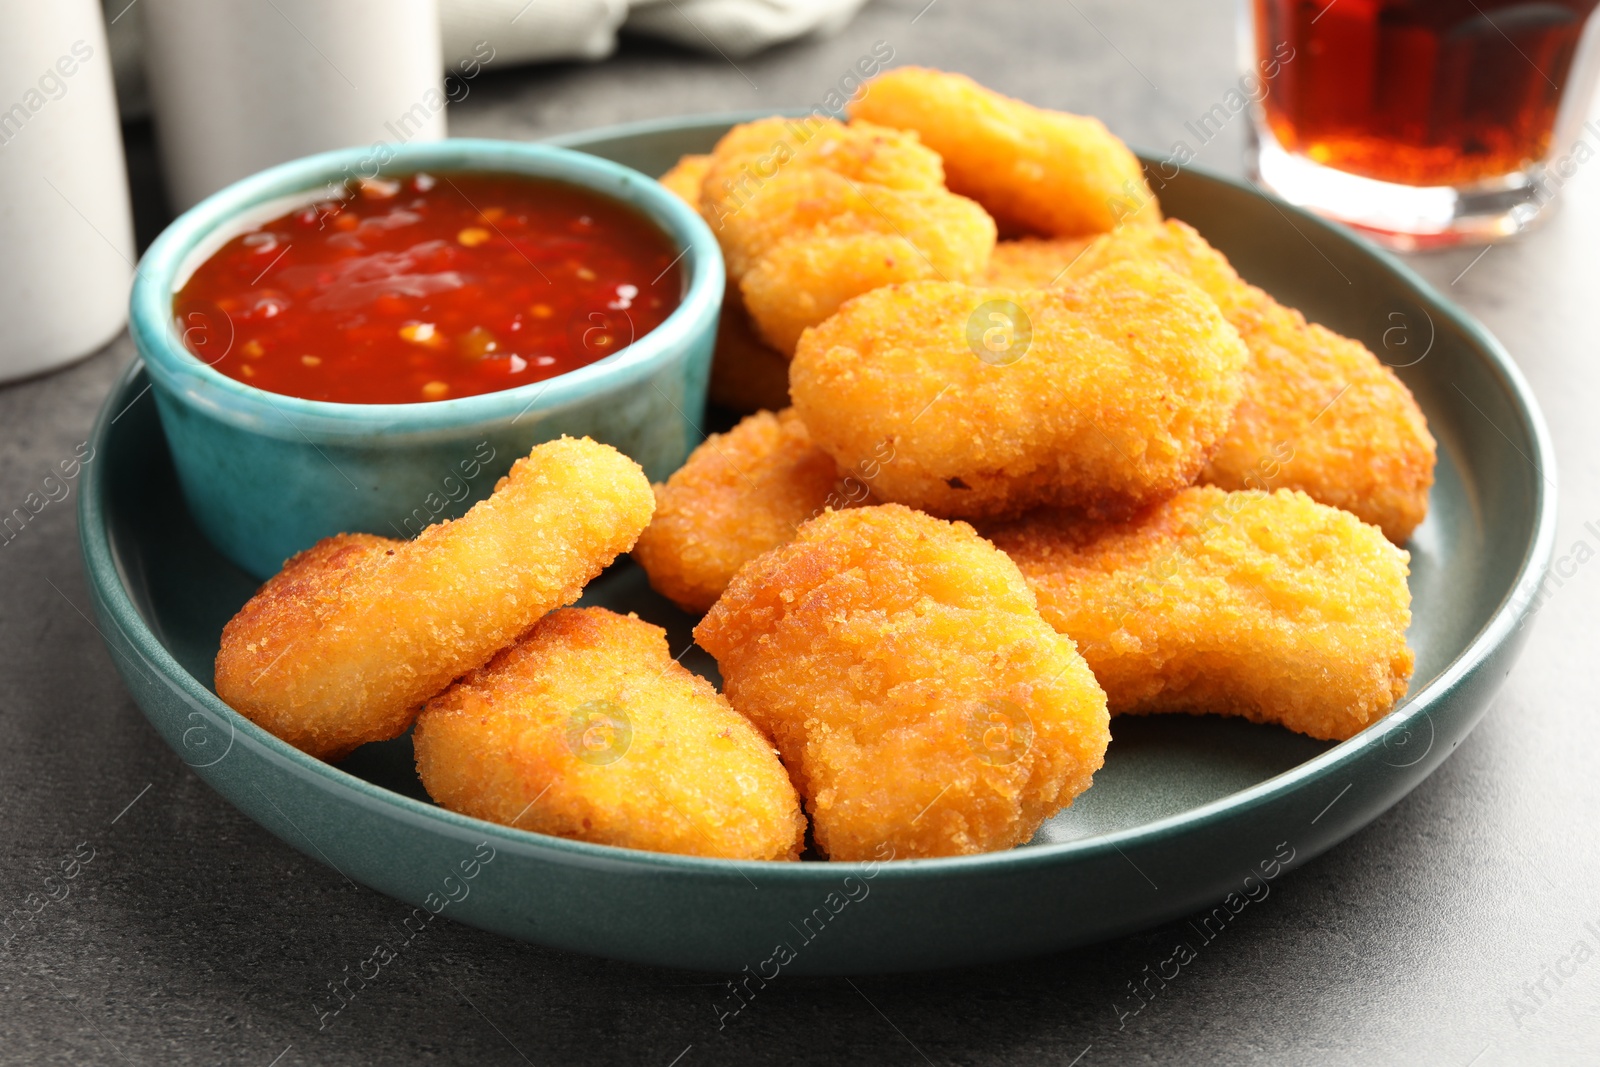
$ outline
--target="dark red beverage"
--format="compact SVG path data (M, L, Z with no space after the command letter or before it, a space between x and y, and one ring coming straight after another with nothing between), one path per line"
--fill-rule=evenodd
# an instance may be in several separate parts
M1283 41L1294 47L1295 60L1284 65L1263 105L1269 128L1284 150L1339 171L1410 186L1463 186L1516 173L1549 154L1559 109L1572 76L1583 30L1598 0L1255 0L1256 53L1265 58Z

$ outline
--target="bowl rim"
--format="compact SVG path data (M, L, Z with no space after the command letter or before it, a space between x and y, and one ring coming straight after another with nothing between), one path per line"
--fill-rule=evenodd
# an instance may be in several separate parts
M1535 591L1548 569L1555 544L1557 501L1554 444L1529 384L1498 339L1399 260L1365 238L1239 181L1202 167L1184 167L1193 175L1269 201L1300 224L1351 246L1382 264L1424 304L1437 310L1475 346L1513 408L1533 450L1530 460L1549 477L1533 480L1532 530L1507 591L1485 623L1431 680L1388 715L1355 736L1271 778L1197 806L1132 827L1070 840L965 856L874 861L795 862L723 859L646 851L566 839L480 820L381 787L299 751L232 710L176 660L155 634L130 597L127 579L112 548L102 500L107 489L100 463L87 466L79 503L80 539L91 583L129 644L163 681L166 689L221 722L270 760L301 778L321 779L326 788L352 793L368 808L387 808L401 818L487 839L517 855L564 854L574 863L633 866L685 877L729 878L757 871L760 877L805 885L831 883L846 875L868 871L884 879L1031 873L1075 857L1102 857L1125 846L1161 842L1223 818L1263 807L1279 795L1319 781L1342 780L1342 773L1395 734L1406 734L1516 632L1531 614ZM768 111L695 115L602 127L565 137L584 143L699 125L712 130ZM114 408L131 390L142 368L135 362L116 383L98 414L92 439L99 455L112 429Z
M288 161L239 180L205 198L172 221L151 244L138 263L129 300L129 329L153 385L165 386L185 403L215 416L241 412L280 416L323 432L364 434L398 425L409 430L451 429L563 406L607 390L624 387L659 368L716 321L725 289L725 272L718 242L701 216L649 175L590 154L547 143L481 138L454 138L390 146L390 156L377 171L369 171L372 147L338 149ZM262 205L316 194L350 177L413 171L513 173L576 185L639 212L666 234L689 269L681 302L659 325L616 353L553 377L498 391L435 401L368 404L315 400L271 392L228 377L189 351L176 337L172 315L173 283L201 244ZM634 201L620 194L624 190L637 190Z

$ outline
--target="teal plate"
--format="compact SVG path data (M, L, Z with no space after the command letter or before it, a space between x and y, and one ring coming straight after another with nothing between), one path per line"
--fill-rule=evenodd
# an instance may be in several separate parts
M1555 517L1554 467L1547 433L1525 381L1495 339L1404 267L1358 238L1230 180L1188 170L1159 192L1166 212L1193 224L1249 278L1333 329L1359 338L1394 365L1418 397L1441 447L1429 518L1411 542L1416 674L1408 700L1386 719L1341 745L1319 743L1280 729L1212 716L1116 719L1106 763L1091 789L1027 845L1004 853L950 859L862 863L740 863L600 847L492 825L432 806L414 775L409 737L362 749L337 767L307 757L230 711L210 690L221 628L256 586L208 545L184 509L142 368L133 367L107 400L93 436L98 460L87 468L80 505L82 547L98 616L118 670L156 730L217 792L290 845L350 878L419 907L519 939L623 960L706 970L833 974L930 968L1008 959L1105 939L1260 892L1262 883L1330 848L1398 801L1446 758L1476 724L1521 647L1530 604L1550 559ZM683 153L705 151L735 117L719 115L566 136L559 141L659 175ZM687 648L692 620L650 592L639 570L625 561L592 585L584 601L636 612L669 628L673 649ZM684 662L711 674L713 664L696 650Z

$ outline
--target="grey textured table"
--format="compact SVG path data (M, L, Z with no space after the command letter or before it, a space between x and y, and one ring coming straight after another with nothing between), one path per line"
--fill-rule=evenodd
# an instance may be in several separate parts
M86 614L72 500L52 504L0 556L0 913L21 907L65 856L94 854L67 900L47 907L0 959L0 1060L33 1063L540 1063L1044 1063L1266 1062L1475 1064L1600 1063L1600 854L1593 827L1599 804L1595 568L1580 566L1539 612L1534 639L1483 724L1428 783L1346 844L1283 879L1142 1011L1120 1021L1114 1004L1174 940L1174 927L1062 955L974 971L855 979L784 979L720 1032L714 1011L723 980L554 953L447 922L320 1033L312 1000L406 910L291 850L224 804L159 741L125 693ZM608 63L488 71L450 116L453 133L528 138L604 123L706 110L806 105L819 100L875 41L889 42L897 60L955 68L1031 101L1097 114L1135 145L1163 153L1233 82L1232 5L1215 0L1133 4L880 0L840 35L734 63L632 43ZM1558 557L1581 541L1600 548L1600 498L1593 481L1600 449L1600 375L1592 338L1599 323L1600 167L1586 167L1569 186L1566 207L1545 229L1516 244L1416 259L1418 269L1487 323L1520 361L1543 402L1559 453L1562 515ZM0 511L18 504L86 435L99 401L132 353L126 337L71 370L0 390ZM1197 164L1237 173L1243 132L1240 118L1200 152ZM136 187L152 182L148 130L130 129ZM146 198L140 213L144 241L161 214Z

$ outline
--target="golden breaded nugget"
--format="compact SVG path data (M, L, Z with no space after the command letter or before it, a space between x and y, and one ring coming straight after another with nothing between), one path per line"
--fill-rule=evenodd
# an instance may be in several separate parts
M897 282L966 276L968 267L981 260L982 243L992 239L992 230L963 225L959 217L943 234L982 238L969 246L950 248L931 238L916 244L897 234L816 234L807 239L789 241L769 251L739 282L742 299L764 340L779 351L793 354L804 331L833 315L850 297ZM935 210L921 216L930 222L940 217ZM948 197L945 204L959 203Z
M789 409L775 415L765 411L746 417L728 433L709 437L665 483L655 487L657 505L654 517L634 547L632 557L644 567L654 588L689 612L704 612L715 602L744 562L792 539L800 525L829 507L846 506L866 498L866 487L852 478L847 489L831 456L812 445L803 423Z
M765 409L776 409L788 406L788 357L767 345L757 336L736 286L730 281L722 306L709 385L710 402L744 413ZM698 211L700 207L700 188L711 163L710 155L689 155L681 158L676 165L658 180L668 189Z
M963 523L947 523L894 504L827 513L802 526L797 539L745 567L696 630L696 638L719 662L730 702L771 735L808 805L817 846L837 861L881 857L884 844L899 858L956 855L1007 848L1030 839L1043 822L1088 787L1110 740L1104 695L1072 644L1045 624L1017 567Z
M1191 485L1224 432L1239 398L1245 349L1208 296L1180 276L1156 264L1124 262L1068 286L1047 290L1017 290L922 282L880 289L850 301L837 315L805 334L791 368L791 396L814 441L848 469L875 458L881 464L870 487L877 496L945 516L992 519L1050 503L1114 515Z
M1404 639L1409 620L1408 555L1356 517L1291 490L1231 492L1196 486L1125 523L1105 524L1042 513L988 532L993 542L1017 562L1038 596L1041 613L1056 629L1074 639L1107 694L1112 713L1186 712L1227 714L1277 724L1319 739L1345 740L1388 713L1406 691L1415 660Z
M362 535L334 537L292 559L226 624L215 666L215 688L220 699L268 731L315 757L336 760L361 744L396 737L409 727L422 703L466 671L481 665L549 610L577 599L586 583L634 542L653 514L654 496L639 465L611 447L587 439L564 438L537 446L498 483L492 495L456 520L430 526L411 542L391 542Z
M406 542L358 532L326 538L288 560L278 574L271 577L225 626L215 664L215 688L220 698L263 728L300 749L323 759L338 759L361 744L398 735L410 724L417 702L403 708L388 707L376 716L342 698L328 706L296 706L292 691L302 686L306 668L291 662L289 677L267 678L277 659L317 632L317 620L328 606L350 597L367 598L373 572ZM338 671L341 663L315 664L309 670Z
M791 353L803 328L823 321L848 298L893 282L928 278L965 279L982 271L995 241L994 223L975 203L942 191L904 191L853 182L826 170L792 170L781 173L764 186L759 196L737 214L728 216L718 234L731 272L761 338L780 352Z
M786 169L764 185L759 196L739 212L726 216L717 232L732 277L742 279L771 251L786 244L817 237L886 236L900 237L926 275L959 280L980 274L995 244L993 221L976 203L941 190L898 190L852 181L830 171L815 169Z
M711 167L712 157L708 155L691 155L682 156L677 163L657 180L676 196L698 211L702 184Z
M418 775L436 803L462 814L551 835L628 848L744 860L796 860L803 844L805 824L796 792L770 743L705 680L673 661L663 628L597 608L565 608L547 615L521 639L430 701L418 720L414 738Z
M1069 271L1069 277L1092 273L1114 263L1130 260L1155 261L1190 279L1210 296L1227 317L1239 316L1270 297L1241 280L1225 257L1215 250L1189 225L1177 220L1169 220L1159 225L1143 228L1129 228L1091 240Z
M1160 210L1136 156L1097 119L1037 108L986 89L963 75L904 66L875 77L848 107L851 118L918 133L924 143L942 157L949 189L982 203L1006 233L1030 233L1067 237L1107 232L1123 224L1146 225L1160 221Z
M1360 343L1306 321L1300 313L1269 301L1237 325L1254 357L1232 426L1202 475L1204 482L1230 489L1279 486L1303 490L1316 501L1343 509L1378 527L1396 544L1404 544L1426 517L1436 461L1436 443L1413 396L1395 374Z
M783 408L789 406L788 385L789 358L763 342L757 335L737 291L731 291L725 296L719 321L709 387L710 402L742 413Z
M1063 272L1041 242L1033 242L1038 257L1009 247L1029 242L1002 242L991 262L991 272L1001 271L1020 284L1047 285L1055 279L1080 277L1117 261L1156 261L1189 277L1213 297L1252 353L1244 378L1244 395L1232 425L1201 479L1231 489L1279 486L1304 490L1317 501L1340 507L1379 527L1398 544L1425 518L1437 447L1409 390L1361 344L1313 324L1238 277L1226 260L1186 224L1171 219L1162 227L1126 230L1094 240Z
M1183 222L1169 221L1162 227L1123 230L1081 248L1033 241L1025 254L1008 242L996 247L989 274L1007 274L1016 284L1041 286L1086 274L1124 259L1146 259L1178 271L1211 295L1250 351L1243 395L1228 431L1200 478L1225 490L1260 490L1274 486L1303 491L1316 501L1338 507L1379 528L1396 544L1404 544L1427 516L1427 492L1434 483L1435 442L1410 390L1362 344L1318 326L1239 277L1224 257Z
M732 286L736 286L760 338L787 358L802 331L830 315L847 298L888 283L921 278L965 279L982 271L995 240L994 221L976 204L945 190L939 157L921 145L915 134L810 117L793 120L775 118L735 127L719 142L701 187L700 211L718 235Z
M998 241L980 281L984 285L1022 289L1049 288L1066 280L1069 268L1084 254L1092 238L1047 238L1025 237L1021 239Z
M1377 526L1394 542L1402 545L1426 516L1437 448L1415 399L1396 375L1360 343L1313 324L1238 277L1227 260L1186 224L1171 220L1164 227L1127 229L1097 240L1072 266L1067 277L1081 276L1112 263L1133 259L1157 261L1189 277L1213 298L1251 351L1242 399L1229 429L1201 478L1225 489L1284 487L1303 490L1319 502L1340 507Z
M766 183L781 173L813 169L830 171L852 182L910 191L946 191L942 163L937 153L922 145L916 133L860 123L844 124L836 120L811 115L792 118L772 117L734 126L715 146L701 192L703 213L716 229L725 216L736 214L760 196Z

